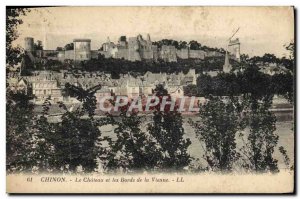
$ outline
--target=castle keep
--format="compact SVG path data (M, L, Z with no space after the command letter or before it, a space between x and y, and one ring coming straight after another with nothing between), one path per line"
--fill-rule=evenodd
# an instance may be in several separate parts
M147 40L143 39L142 35L139 34L137 37L129 37L127 42L127 40L126 36L121 36L117 44L115 44L109 40L109 38L108 37L107 42L102 45L102 47L103 51L99 51L99 53L103 55L107 58L125 59L126 60L133 61L152 60L157 61L159 57L158 52L159 54L158 49L156 45L152 45L152 42L148 33L147 38ZM165 60L169 62L173 61L177 61L177 58L176 60L172 59Z

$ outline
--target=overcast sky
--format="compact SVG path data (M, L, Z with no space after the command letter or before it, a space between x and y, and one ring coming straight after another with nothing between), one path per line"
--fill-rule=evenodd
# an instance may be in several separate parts
M226 41L239 26L240 28L239 32L235 35L240 39L241 45L241 53L245 53L251 56L267 53L271 53L281 57L288 53L283 46L293 40L294 36L294 20L292 7L52 7L50 8L35 8L23 18L23 24L19 26L18 31L20 36L15 43L23 46L23 41L24 37L33 37L37 40L43 41L46 49L56 49L57 46L63 46L68 43L72 42L73 38L88 38L92 40L92 49L98 49L109 35L111 41L116 42L121 35L127 36L127 38L141 34L146 38L146 34L149 33L153 42L164 38L189 41L196 40L202 44L212 47L226 47Z

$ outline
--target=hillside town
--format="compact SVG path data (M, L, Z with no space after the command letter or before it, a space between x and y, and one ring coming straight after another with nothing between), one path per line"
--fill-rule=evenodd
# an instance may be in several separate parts
M196 85L198 75L194 69L189 69L187 74L180 72L177 74L158 73L146 72L143 76L133 77L130 73L121 75L119 79L113 79L109 73L80 71L76 74L70 71L62 70L58 72L49 70L35 71L29 76L19 76L12 72L7 82L13 90L23 90L35 95L34 104L42 104L46 98L50 98L51 102L55 103L62 101L67 104L78 103L76 99L63 95L64 84L69 83L87 89L100 84L102 88L96 92L96 97L99 102L103 96L112 95L124 95L130 98L152 95L156 85L163 84L173 98L184 96L184 86L191 85ZM204 59L205 56L223 56L218 52L206 52L202 50L194 50L186 49L176 50L174 46L162 46L159 50L156 45L152 45L149 34L145 41L140 34L136 37L130 37L127 42L125 35L120 38L117 44L111 42L108 37L107 42L103 44L101 50L97 51L91 50L90 39L74 39L73 44L74 48L71 50L41 50L36 46L42 46L41 42L34 43L34 38L26 37L24 41L24 53L31 61L31 63L44 62L48 60L57 60L62 62L66 60L72 60L75 62L97 59L100 54L106 58L121 59L132 61L143 61L150 60L157 61L159 58L166 62L177 62L177 59L188 59L192 58L199 59ZM229 62L228 54L226 52L226 58L224 68L224 72L229 72L231 68ZM236 51L235 57L239 61L240 52Z
M184 87L190 85L196 85L199 75L195 69L190 68L187 73L180 72L168 74L164 72L154 73L149 71L142 75L136 76L131 75L129 71L127 74L121 74L119 78L112 78L111 74L99 71L94 72L78 70L76 72L68 70L52 71L54 70L33 70L31 75L20 75L15 72L11 72L7 82L12 90L22 90L26 92L31 92L35 97L33 100L34 104L41 105L48 97L52 103L63 102L67 104L75 104L80 102L76 99L66 95L63 90L66 83L81 87L85 89L91 88L97 85L101 85L101 89L96 92L96 98L98 102L105 96L127 96L132 99L141 96L148 96L152 95L155 88L158 84L164 85L171 97L176 98L186 96L184 92ZM146 41L140 34L136 37L129 37L128 42L125 36L121 36L116 45L108 39L99 50L91 50L91 39L74 39L72 45L74 49L43 50L41 41L34 42L34 38L26 37L24 41L24 56L30 59L32 64L45 62L52 60L63 62L67 60L71 60L76 63L94 59L98 59L98 56L102 56L106 59L110 58L115 59L128 60L134 62L151 60L155 62L160 59L167 63L170 62L177 62L178 59L195 59L201 60L207 57L224 57L223 70L217 71L209 70L204 73L215 77L219 72L230 73L233 69L230 59L240 62L240 43L238 37L228 43L228 50L224 54L214 51L192 50L189 48L179 50L172 46L163 45L159 48L153 44L148 33ZM283 68L270 63L268 68L266 64L262 64L261 71L271 75L278 73L285 72ZM20 68L24 67L24 57L23 59Z

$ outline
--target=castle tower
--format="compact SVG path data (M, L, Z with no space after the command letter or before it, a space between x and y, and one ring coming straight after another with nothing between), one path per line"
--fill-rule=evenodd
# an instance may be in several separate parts
M126 36L121 36L118 41L119 48L120 47L126 48L127 46L127 40Z
M228 51L226 51L225 60L225 62L223 66L223 71L224 73L228 73L232 70L232 66L230 64L229 60Z
M236 40L230 40L229 43L228 47L230 48L232 53L234 54L237 61L240 61L240 45L239 38L234 39Z
M147 40L146 41L147 45L147 49L151 51L152 49L152 44L150 36L150 34L147 34ZM154 57L153 52L152 53L151 57L153 58Z
M141 57L139 51L140 50L139 39L138 41L139 36L137 37L130 37L128 40L128 59L131 61L141 61Z
M147 41L150 42L151 42L150 35L151 34L147 34Z
M138 42L139 41L142 41L143 39L141 34L140 33L137 37Z
M73 40L74 46L74 60L77 61L90 60L91 58L91 40L89 39L75 39Z
M24 40L25 42L24 47L25 51L31 51L29 52L34 51L34 38L30 37L26 37Z

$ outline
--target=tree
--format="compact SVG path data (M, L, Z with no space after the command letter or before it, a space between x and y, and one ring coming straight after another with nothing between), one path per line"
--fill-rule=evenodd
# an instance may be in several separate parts
M32 130L34 140L33 155L35 170L43 172L48 171L53 171L55 167L56 164L54 143L57 141L56 133L55 132L56 128L56 124L48 122L49 110L51 106L50 97L48 97L44 102L42 106L43 109L41 115L37 118L33 129Z
M179 47L179 42L175 40L172 40L171 45L175 47L177 50Z
M294 55L295 52L295 48L294 41L290 42L286 47L286 51L287 49L290 53L290 59L293 60L294 60L295 55L294 57L295 53Z
M294 168L293 164L291 167L290 163L290 159L287 154L287 152L283 146L281 146L280 145L279 150L283 157L285 165L287 169L293 170L293 166Z
M195 96L199 96L198 91L199 93L198 88L196 85L188 85L184 87L184 92L185 96L190 96L188 97Z
M34 44L34 49L37 50L43 50L42 42L39 40L38 39L37 43Z
M7 90L6 113L6 158L7 170L11 172L16 171L31 171L31 170L35 164L32 155L34 150L33 129L35 121L35 117L33 111L34 105L29 101L34 97L28 95L23 92L14 92L10 90Z
M274 133L275 129L276 118L273 113L269 111L272 105L273 94L278 94L291 96L287 98L292 98L292 85L293 78L286 74L275 75L272 77L259 71L259 69L256 64L251 64L246 66L244 72L236 75L230 74L226 75L222 73L215 77L199 77L200 88L199 89L200 93L207 95L212 94L218 96L226 95L231 99L234 99L234 96L241 96L240 100L232 100L235 108L238 114L236 119L237 124L239 124L240 128L248 126L250 130L250 134L240 133L240 137L242 140L246 139L243 146L240 150L243 156L240 156L239 159L245 161L240 165L247 170L262 171L277 171L277 161L273 157L274 148L276 145L279 137ZM209 113L214 113L211 109ZM205 132L203 129L201 132Z
M86 119L81 118L84 116L84 111L79 109L74 110L76 111L66 111L62 116L62 122L58 126L55 132L56 138L54 142L53 142L55 150L55 159L57 164L55 166L56 170L63 169L72 172L76 172L78 166L82 166L83 170L87 172L92 172L97 167L97 163L96 159L101 151L100 139L101 133L98 128L98 124L97 121L90 117Z
M195 122L189 121L194 126L197 138L203 143L204 154L203 157L206 162L207 162L209 170L218 171L231 171L233 164L238 158L238 154L236 150L236 145L235 138L236 134L239 129L238 116L238 112L235 108L233 103L229 99L227 102L223 102L222 100L217 97L210 96L207 103L200 107L200 122Z
M96 106L96 99L95 94L97 91L97 90L101 89L101 85L97 85L87 89L86 90L79 86L72 85L68 83L65 84L64 92L67 95L72 97L76 97L82 104L84 113L89 113L87 114L91 117L93 117L95 112Z
M109 171L118 169L122 168L123 171L128 172L151 171L155 170L158 166L160 154L160 150L159 146L154 138L146 132L141 131L142 117L138 116L138 112L134 111L129 113L127 110L130 105L129 103L127 106L123 106L120 110L121 112L117 120L110 115L112 124L118 126L113 130L117 137L116 141L112 141L110 138L106 138L109 144L108 157L103 158L105 162L107 160L106 167Z
M57 46L56 51L63 51L63 48L62 47L58 47Z
M241 62L243 63L247 63L249 60L249 55L245 54L241 54L240 59Z
M289 102L293 104L294 102L294 78L292 73L285 73L287 74L279 73L281 74L276 74L272 76L271 81L271 88L273 93L276 94L280 95L286 98Z
M278 62L278 58L273 54L271 54L267 53L263 55L262 59L263 63L277 63Z
M153 115L153 122L149 124L148 129L149 134L154 137L157 141L161 148L161 153L160 168L163 170L181 170L185 167L189 165L191 158L187 151L187 149L191 143L190 139L183 139L184 131L182 117L175 107L175 111L170 110L170 106L166 106L164 110L160 110L160 106L162 102L162 97L164 96L168 97L167 101L171 100L170 96L167 91L163 87L162 85L158 85L155 90L156 96L160 98L160 103L154 108Z
M85 91L83 88L68 84L65 84L65 91L68 95L76 97L83 105L73 110L68 110L66 106L62 103L60 103L60 107L64 109L65 113L62 115L61 122L57 126L55 130L55 139L52 141L54 146L56 163L54 166L56 170L61 170L65 171L76 172L78 166L82 166L83 170L87 172L91 172L97 167L97 163L96 159L102 151L101 142L101 133L98 127L100 124L94 117L94 113L96 106L96 102L94 94L102 86L98 85ZM83 118L87 112L89 118Z
M257 172L267 172L265 171L278 172L277 160L273 158L274 148L276 147L278 140L278 136L274 133L276 129L276 118L273 113L269 111L272 102L270 98L269 99L265 99L261 102L255 101L252 100L251 106L251 110L247 116L250 130L247 140L241 150L245 156L247 160L243 167L247 169L256 171Z
M33 112L33 104L29 101L33 99L33 96L29 95L22 91L13 91L8 87L6 90L6 158L7 171L11 172L14 171L30 171L34 164L32 157L32 153L34 145L33 140L33 129L35 118ZM21 17L26 14L30 10L23 8L17 8L7 7L6 10L6 68L7 75L13 67L20 62L22 58L21 51L21 47L13 47L12 42L18 38L17 27L23 23Z
M178 48L181 49L187 49L188 47L188 45L186 41L180 41L179 44Z
M25 8L17 8L7 7L6 10L6 55L7 73L10 71L13 66L21 62L22 57L21 52L21 48L19 47L14 47L12 46L12 42L18 38L17 27L24 22L22 21L21 17L25 15L26 15L27 12L30 12L30 10Z
M189 46L191 50L200 50L201 44L194 40L193 40L189 42Z
M65 51L70 50L74 50L74 43L68 43L70 44L66 44L64 48L64 50L67 50Z

